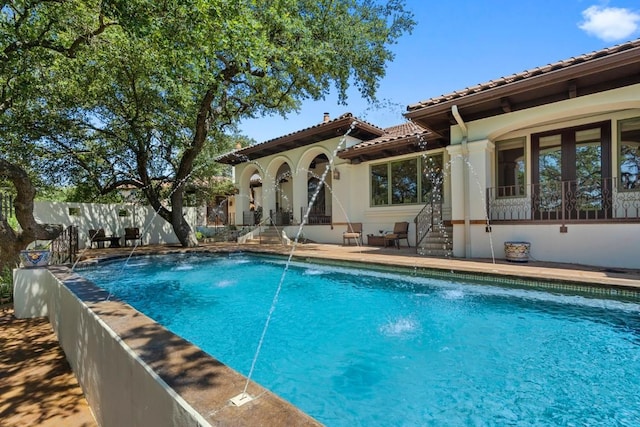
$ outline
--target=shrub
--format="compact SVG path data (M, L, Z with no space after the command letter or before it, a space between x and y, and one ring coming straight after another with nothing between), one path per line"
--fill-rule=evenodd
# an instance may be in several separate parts
M5 268L0 274L0 303L11 302L13 301L13 281L12 272L9 268Z

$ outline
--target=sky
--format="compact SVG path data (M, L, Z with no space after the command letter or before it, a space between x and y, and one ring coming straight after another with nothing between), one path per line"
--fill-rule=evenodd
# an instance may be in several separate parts
M413 13L416 24L412 33L404 35L391 48L395 55L394 60L387 64L386 75L379 83L376 105L362 99L356 89L350 90L346 105L338 104L335 92L322 101L305 101L297 112L292 112L284 118L278 115L242 121L238 131L260 143L322 123L324 111L333 119L348 112L361 119L383 128L403 123L406 119L402 115L408 105L509 75L629 41L640 37L640 0L519 0L514 1L492 0L460 0L456 1L406 0L407 8Z

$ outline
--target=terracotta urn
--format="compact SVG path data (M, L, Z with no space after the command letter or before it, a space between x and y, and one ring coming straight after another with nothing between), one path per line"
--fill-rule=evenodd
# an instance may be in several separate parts
M504 243L505 257L507 261L514 262L528 262L529 256L530 246L530 242L518 242L513 241Z

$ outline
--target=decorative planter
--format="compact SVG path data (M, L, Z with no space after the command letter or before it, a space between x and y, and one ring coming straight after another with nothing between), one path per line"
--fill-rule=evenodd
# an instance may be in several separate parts
M505 242L504 244L505 256L506 260L512 262L520 262L524 263L528 262L530 246L530 242Z
M20 252L20 256L21 264L23 268L30 268L43 267L48 265L50 260L51 252L48 250L25 250Z

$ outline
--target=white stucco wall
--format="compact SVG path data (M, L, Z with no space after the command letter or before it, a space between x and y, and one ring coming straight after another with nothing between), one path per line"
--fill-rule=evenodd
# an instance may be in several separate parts
M472 257L492 259L491 244L493 245L495 259L505 259L504 243L508 241L525 241L531 243L530 252L530 260L558 262L605 267L632 268L640 268L640 259L637 255L640 250L640 243L637 238L640 234L640 224L566 224L567 233L560 233L560 224L530 224L517 226L493 224L491 233L486 233L484 227L472 227L474 243Z
M98 204L37 201L34 207L34 216L39 223L62 224L65 228L71 225L77 226L79 233L79 245L81 249L89 245L88 229L104 228L106 235L113 235L124 236L124 227L138 227L142 235L143 244L172 244L179 243L170 224L155 213L151 207L132 204ZM202 208L188 207L184 209L186 219L193 228L198 225L204 225L202 222L206 215ZM78 215L70 215L70 208L79 210ZM127 216L119 216L120 210L127 211Z
M14 286L15 314L17 318L48 317L66 357L78 380L100 426L173 426L177 425L192 426L210 425L157 376L94 312L47 269L14 269ZM94 302L101 290L95 289Z

